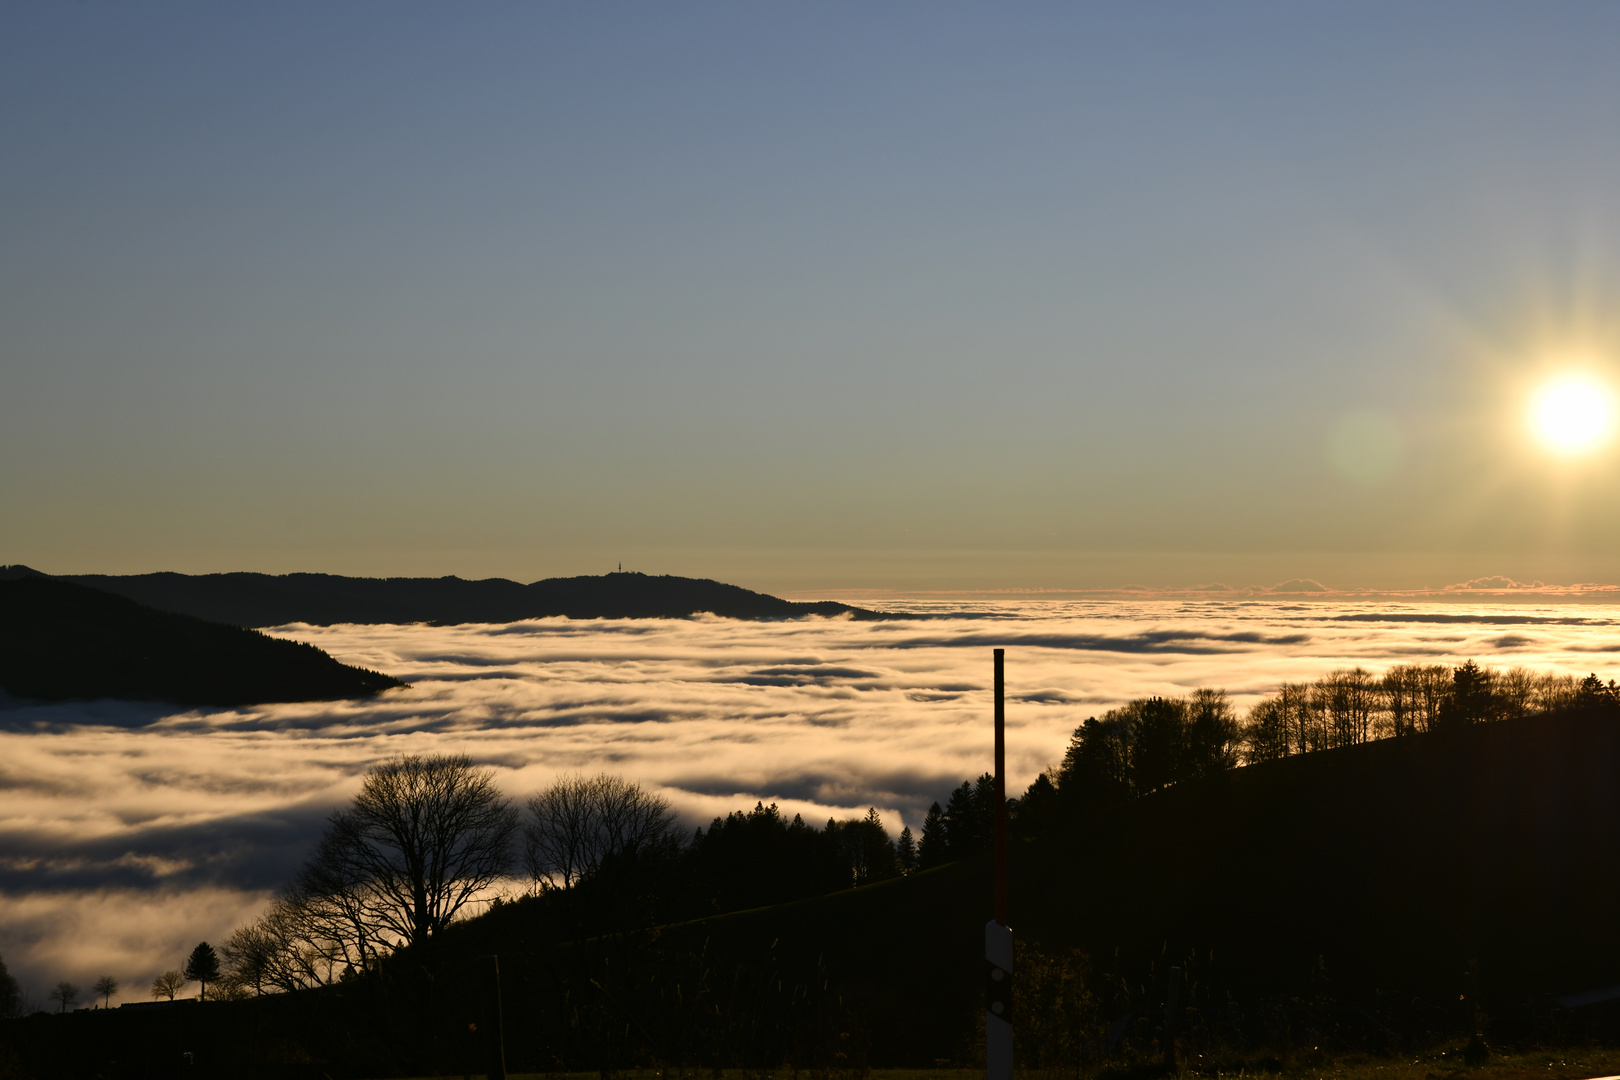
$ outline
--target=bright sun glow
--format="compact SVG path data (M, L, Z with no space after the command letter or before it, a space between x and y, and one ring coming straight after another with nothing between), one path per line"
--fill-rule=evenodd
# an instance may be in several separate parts
M1544 384L1535 395L1531 408L1531 425L1537 436L1549 447L1563 454L1577 454L1597 447L1608 439L1615 425L1615 406L1612 392L1599 381L1584 375L1565 375Z

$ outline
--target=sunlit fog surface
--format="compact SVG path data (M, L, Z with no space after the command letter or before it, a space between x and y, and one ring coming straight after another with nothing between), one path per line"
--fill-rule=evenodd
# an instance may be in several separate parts
M991 648L1006 647L1010 786L1018 791L1059 758L1075 725L1129 698L1221 686L1244 708L1283 681L1310 679L1349 664L1379 672L1393 663L1478 661L1611 677L1620 607L1110 601L963 605L912 604L904 610L940 616L919 621L541 620L507 625L282 627L275 634L314 643L344 661L396 675L412 685L372 700L191 711L128 702L8 707L0 717L0 954L37 999L59 978L85 984L107 972L124 980L126 1000L143 998L153 974L178 964L196 940L218 940L255 911L305 857L327 814L354 793L367 766L396 753L460 752L494 768L505 791L520 798L564 771L609 769L667 795L690 827L763 799L817 823L877 806L891 831L918 826L930 802L989 767Z

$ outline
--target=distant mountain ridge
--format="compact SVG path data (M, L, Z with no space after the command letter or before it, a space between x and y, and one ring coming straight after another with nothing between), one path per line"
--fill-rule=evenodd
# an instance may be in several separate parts
M527 585L506 579L416 578L362 578L306 573L275 575L247 572L195 575L166 572L137 575L65 575L53 578L110 592L156 609L241 627L275 626L298 622L316 625L340 624L512 622L526 619L561 616L578 619L683 618L705 612L738 619L773 620L846 615L862 620L900 618L831 601L798 603L711 580L629 572L540 580ZM0 567L0 578L47 577L25 566Z
M0 582L0 688L18 697L43 701L111 699L157 701L193 706L225 706L364 697L402 684L389 676L345 665L314 646L267 636L257 631L152 608L109 592L42 575L10 575Z

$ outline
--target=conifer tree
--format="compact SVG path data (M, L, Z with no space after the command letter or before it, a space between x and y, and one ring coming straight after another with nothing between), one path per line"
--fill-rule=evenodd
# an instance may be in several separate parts
M918 868L919 858L915 842L911 831L908 826L903 828L896 844L896 860L902 874L907 875L915 872Z
M205 941L198 944L188 958L183 973L186 979L199 982L201 985L199 999L206 999L207 984L216 981L220 975L220 968L217 955L214 949Z
M935 801L926 816L918 846L918 868L926 870L949 861L950 857L947 840L945 816L939 802Z

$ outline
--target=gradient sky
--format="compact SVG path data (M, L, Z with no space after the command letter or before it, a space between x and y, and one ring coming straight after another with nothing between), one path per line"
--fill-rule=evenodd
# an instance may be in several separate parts
M772 590L1254 584L1307 575L1341 587L1433 587L1480 575L1620 582L1620 474L1614 446L1576 463L1554 461L1523 436L1524 400L1537 379L1573 363L1610 374L1620 330L1611 302L1620 280L1620 6L1589 4L670 5L89 3L0 7L0 559L58 572L251 569L533 577L626 568L719 577Z

